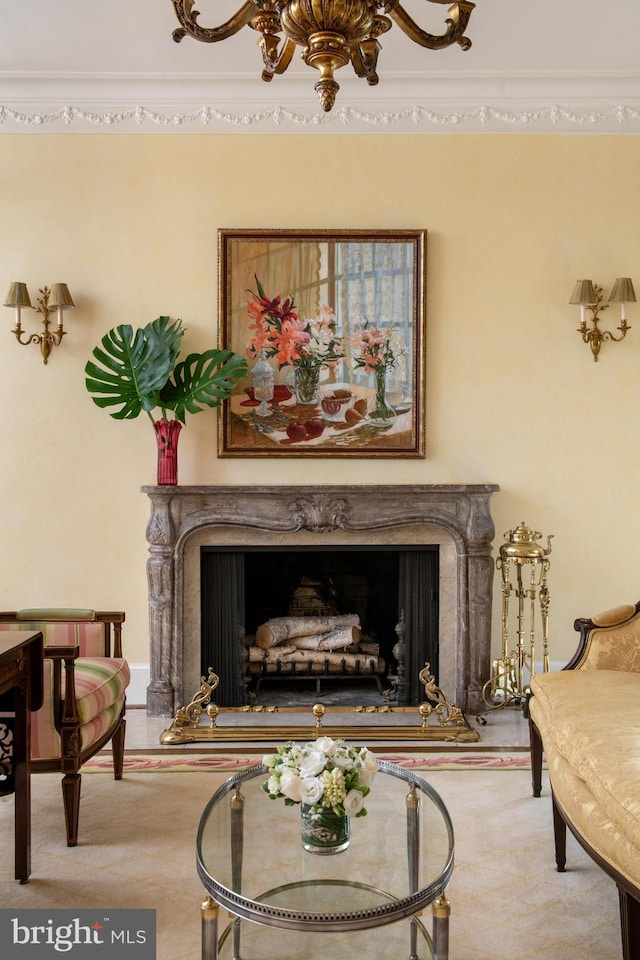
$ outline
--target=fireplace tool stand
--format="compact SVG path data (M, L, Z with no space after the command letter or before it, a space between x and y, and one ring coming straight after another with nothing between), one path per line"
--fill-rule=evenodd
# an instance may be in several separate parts
M550 542L553 536L548 536L546 548L537 541L542 535L531 530L524 523L507 532L496 565L502 576L502 656L493 662L493 674L482 688L482 698L489 708L477 716L478 723L485 724L488 713L510 706L523 707L528 694L530 679L536 673L535 642L537 605L540 610L542 642L542 671L549 672L548 637L548 620L549 598L548 581ZM509 613L510 599L514 591L517 602L516 648L510 652L509 634L510 622ZM515 592L512 580L512 568L515 568Z

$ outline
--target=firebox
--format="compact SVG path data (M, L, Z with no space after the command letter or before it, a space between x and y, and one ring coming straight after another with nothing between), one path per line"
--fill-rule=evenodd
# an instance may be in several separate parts
M439 546L398 545L393 547L354 544L331 547L225 548L202 546L200 559L201 669L204 676L212 665L221 680L215 697L220 706L276 702L293 707L306 702L305 695L331 692L331 704L358 705L366 689L366 703L384 703L388 698L402 706L418 705L424 697L417 675L427 661L438 676L439 634ZM402 685L395 684L401 655ZM402 655L398 650L401 623Z

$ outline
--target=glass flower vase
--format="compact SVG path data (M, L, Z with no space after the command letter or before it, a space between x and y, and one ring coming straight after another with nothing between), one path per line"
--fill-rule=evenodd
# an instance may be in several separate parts
M375 394L372 408L368 415L368 419L376 425L387 426L391 425L395 417L395 412L388 402L386 394L386 370L384 366L379 366L374 370L375 384Z
M177 485L178 479L178 465L177 456L179 435L182 428L182 422L175 420L165 420L161 419L154 423L157 446L157 485Z
M301 835L303 848L308 852L321 855L333 855L345 850L349 847L350 830L349 817L337 814L330 808L326 808L316 805L309 805L302 803L301 808Z
M309 405L317 403L319 398L318 390L319 384L321 364L304 365L306 366L296 364L294 368L294 386L296 401L301 404L305 404Z

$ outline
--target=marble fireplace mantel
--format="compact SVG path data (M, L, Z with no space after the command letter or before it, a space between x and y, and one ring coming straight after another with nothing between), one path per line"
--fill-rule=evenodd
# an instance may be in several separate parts
M438 681L450 701L469 713L482 710L481 687L490 674L492 588L494 565L490 549L495 530L490 511L490 496L500 488L494 484L443 484L427 485L144 486L142 490L150 499L151 513L146 533L149 546L147 567L150 638L150 680L146 710L151 717L172 716L200 686L200 547L206 545L287 545L440 544L440 664Z

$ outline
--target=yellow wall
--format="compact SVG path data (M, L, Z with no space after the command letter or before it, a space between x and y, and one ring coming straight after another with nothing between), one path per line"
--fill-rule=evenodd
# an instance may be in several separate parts
M567 304L575 280L588 276L608 289L616 276L632 276L640 293L640 138L627 136L446 135L416 136L92 135L0 136L0 294L13 279L27 282L31 291L56 281L67 281L78 308L66 315L69 336L44 368L35 347L18 347L10 334L14 315L5 308L0 357L2 550L0 556L1 607L68 605L126 609L128 658L135 663L148 662L145 530L149 504L139 487L155 481L155 441L148 419L117 422L93 404L84 388L83 366L102 335L116 323L143 324L163 313L185 320L185 348L199 350L215 343L217 323L216 232L219 227L428 228L427 456L426 460L219 460L216 455L216 415L211 410L189 420L180 440L181 483L403 483L498 482L502 491L493 497L497 551L505 531L523 521L554 538L550 575L551 659L565 660L574 648L573 619L639 598L640 539L637 527L639 460L636 420L640 395L640 304L628 310L632 330L624 344L606 344L597 366L576 333L580 312ZM494 647L500 649L499 593L496 588ZM616 327L619 314L614 306L605 313L606 327ZM36 315L26 310L23 325L35 330Z

